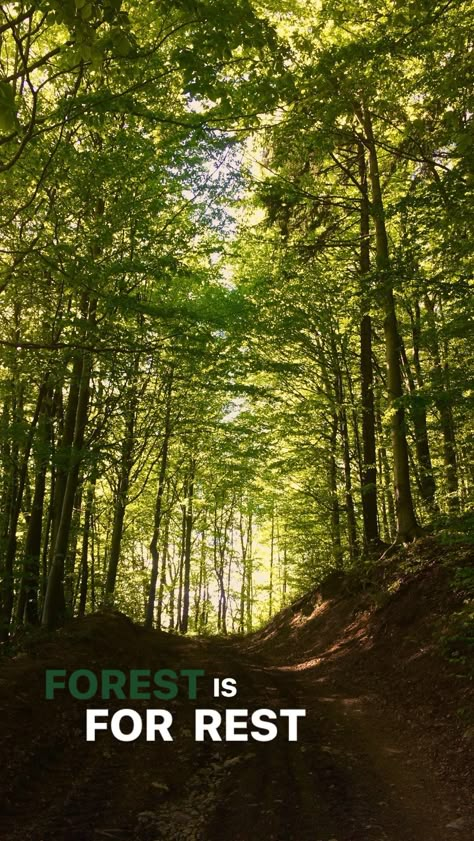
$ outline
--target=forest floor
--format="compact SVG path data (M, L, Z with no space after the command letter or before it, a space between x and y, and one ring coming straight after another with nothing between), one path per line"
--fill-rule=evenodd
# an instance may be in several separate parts
M474 724L472 716L472 677L460 636L454 653L448 638L443 655L439 645L447 615L464 610L467 595L451 585L449 553L455 554L457 567L468 568L473 552L466 547L445 550L428 543L420 555L407 555L402 576L393 562L385 566L378 585L352 591L346 582L333 581L282 611L265 629L246 638L184 638L141 629L119 614L95 614L52 635L30 639L27 648L1 664L0 683L2 803L1 840L8 841L260 841L472 841L474 834L472 807ZM64 693L55 700L44 700L45 668L124 668L202 668L209 677L195 702L182 693L174 702L77 701ZM259 709L306 708L306 719L300 719L298 742L287 742L284 731L272 742L195 743L193 736L194 707ZM92 706L111 708L165 706L174 713L173 742L117 742L107 733L98 733L96 743L85 742L85 708ZM236 699L211 698L211 677L234 677L239 687Z

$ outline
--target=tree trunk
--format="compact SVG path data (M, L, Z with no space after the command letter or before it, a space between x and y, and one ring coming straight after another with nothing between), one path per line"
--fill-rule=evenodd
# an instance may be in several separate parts
M181 629L181 633L187 633L189 621L190 595L191 555L193 520L193 505L194 485L195 463L194 459L191 459L187 484L187 493L185 523L185 541L184 562L183 591Z
M446 389L446 381L447 366L442 366L441 354L437 337L437 330L435 316L435 306L429 295L425 295L425 303L431 324L433 336L431 343L431 353L434 365L435 404L438 410L443 440L443 456L448 496L448 508L451 513L457 513L459 509L459 488L456 443L455 429L452 408L452 401Z
M359 552L358 547L357 531L352 490L351 465L350 450L348 432L347 415L344 403L344 395L342 379L342 375L339 366L336 371L335 391L338 404L338 414L339 430L341 437L344 468L345 500L349 549L350 558L353 562L357 557Z
M435 486L428 435L426 409L424 403L417 393L417 388L403 342L401 342L401 356L407 380L411 398L411 415L415 437L415 445L419 474L419 487L421 496L429 510L435 510Z
M43 517L48 465L48 457L47 453L51 437L51 413L50 395L48 405L43 404L43 408L38 426L38 432L41 451L36 468L35 484L30 518L25 543L23 572L17 607L17 618L19 623L38 624L39 620L38 599L40 584L40 563L42 539Z
M199 569L199 579L196 599L195 601L194 624L194 629L198 634L200 630L201 610L201 606L203 601L204 595L205 571L206 545L206 524L204 524L201 536L201 545Z
M329 464L329 487L331 511L331 534L333 554L335 565L339 569L342 565L342 552L341 541L340 518L340 509L337 484L337 474L336 451L338 423L338 415L333 411L332 418L330 441Z
M249 514L248 539L247 568L246 618L246 627L247 633L252 632L253 586L253 519L251 511Z
M105 590L105 600L107 605L113 605L116 580L120 556L125 515L128 502L128 496L131 472L133 464L134 438L137 402L137 395L134 393L128 415L122 447L118 485L114 508L114 516Z
M90 380L92 368L92 358L90 353L84 352L82 359L82 367L77 398L73 444L71 448L68 472L61 509L61 514L57 529L54 545L54 553L49 573L42 618L42 624L49 628L57 627L64 619L64 567L68 546L75 498L78 488L81 463L83 456L84 437L88 414L90 391ZM88 322L91 327L95 322L96 302L91 300L88 310Z
M152 567L145 624L146 628L153 628L156 592L159 564L159 542L162 518L163 497L168 463L169 444L171 433L171 404L173 381L173 372L169 371L166 395L165 419L159 476L154 516L154 528L150 546L150 552L152 559Z
M186 505L181 503L181 535L179 561L179 576L177 604L177 619L176 624L177 630L181 631L183 590L184 563L186 539ZM187 497L187 478L186 476L183 487L183 495L186 500Z
M274 567L274 555L275 533L275 514L274 503L272 503L271 524L270 560L270 568L269 591L268 620L271 619L273 612L273 589Z
M80 525L82 506L82 485L79 481L74 503L68 545L64 568L64 600L65 616L72 617L74 613L75 576L77 548Z
M96 475L94 472L87 489L84 516L81 555L81 566L78 615L82 618L85 614L87 599L89 572L88 558L94 500L96 479Z
M385 444L381 413L379 402L381 397L379 393L376 405L376 425L379 445L378 443L379 464L380 466L379 473L382 483L383 499L387 517L385 538L389 541L395 538L396 530L395 508L392 487L392 477L389 465L387 450Z
M39 392L34 414L30 425L23 455L18 470L17 480L13 482L13 491L11 499L10 514L8 525L8 531L2 575L2 582L0 616L0 635L3 640L8 638L14 603L14 567L17 545L17 531L19 518L22 508L24 491L27 479L28 465L34 436L47 391L47 384L43 383Z
M71 450L73 446L81 379L84 365L84 356L78 352L74 357L73 361L64 423L62 423L62 393L60 388L56 395L55 406L58 419L58 424L62 428L61 441L54 454L54 459L56 463L54 473L54 482L52 488L52 513L50 543L50 567L52 563L57 533L61 516L71 458Z
M241 558L242 568L240 594L240 611L239 630L242 635L245 631L245 613L246 599L247 577L247 557L249 545L249 534L245 532L244 525L244 516L241 510L240 512L239 525L239 531L241 547ZM241 509L243 506L243 500L241 500Z
M361 498L364 527L364 540L367 548L376 547L380 542L380 538L377 513L377 476L374 396L373 389L374 385L372 351L372 322L368 307L368 290L366 286L370 271L370 217L365 150L363 144L358 142L359 175L362 194L360 216L360 245L359 260L362 288L363 312L360 324L360 360L363 457Z
M168 516L165 521L164 532L162 544L162 550L161 569L158 593L158 601L156 619L156 625L158 629L162 629L163 602L166 583L167 568L169 547L168 548L169 538L170 516Z
M403 390L400 360L400 339L391 276L391 269L377 154L370 111L365 106L361 115L365 132L370 164L369 168L372 199L372 213L375 225L376 241L376 260L378 279L384 302L384 329L387 369L387 382L391 422L397 531L396 542L411 541L422 533L416 519L411 491L408 451L405 427L404 409L402 404Z

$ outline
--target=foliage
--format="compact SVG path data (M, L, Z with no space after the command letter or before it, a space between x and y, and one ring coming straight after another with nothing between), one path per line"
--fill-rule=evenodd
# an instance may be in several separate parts
M246 632L333 570L369 570L391 543L412 540L426 527L448 541L471 533L472 476L470 295L473 165L469 7L465 1L379 5L327 0L315 6L294 0L173 0L145 5L128 0L39 0L2 6L0 77L0 294L2 299L0 353L0 522L1 618L3 637L24 624L58 625L69 617L113 603L137 620L184 632Z

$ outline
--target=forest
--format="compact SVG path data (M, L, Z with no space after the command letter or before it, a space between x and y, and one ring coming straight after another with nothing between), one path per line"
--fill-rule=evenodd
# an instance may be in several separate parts
M104 607L119 610L141 625L186 634L242 634L254 630L334 571L365 573L402 546L429 534L453 542L467 539L473 528L471 259L474 171L472 6L466 0L156 0L24 0L2 4L0 20L0 396L0 634L4 644L21 629L41 625L50 630Z

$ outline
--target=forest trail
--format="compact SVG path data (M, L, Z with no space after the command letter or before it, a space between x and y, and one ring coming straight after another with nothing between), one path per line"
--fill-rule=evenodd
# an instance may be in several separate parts
M189 639L141 629L121 615L94 615L38 642L36 647L5 665L0 683L0 710L3 722L1 765L4 773L1 841L252 841L263 838L275 841L450 841L470 841L474 836L469 816L469 769L465 767L465 747L453 735L454 714L445 708L440 716L429 702L411 695L395 667L386 641L382 652L365 647L360 624L343 622L353 615L347 600L318 604L308 619L311 596L276 619L268 628L246 639ZM189 701L185 692L170 704L143 701L79 702L66 695L55 701L43 700L44 669L57 668L202 668L207 676L196 701ZM194 742L194 707L259 709L306 708L306 718L299 721L298 742L288 743L285 728L273 742L199 743ZM95 743L85 742L85 706L143 708L162 705L174 712L173 743L119 742L102 732ZM239 695L229 700L212 698L211 677L235 677ZM311 639L294 629L304 612L311 628ZM443 680L442 667L434 672L432 662L426 670L428 684ZM426 694L422 657L418 657L416 685ZM395 642L403 660L406 652Z

